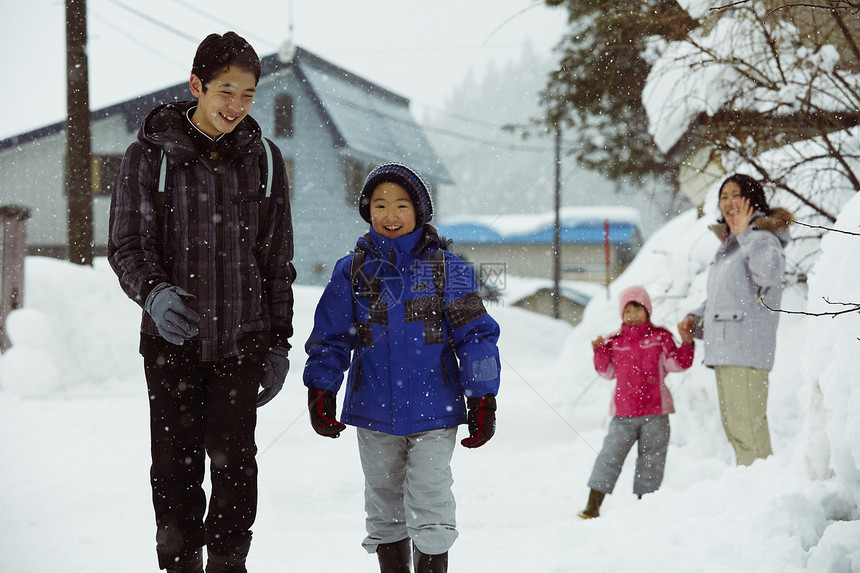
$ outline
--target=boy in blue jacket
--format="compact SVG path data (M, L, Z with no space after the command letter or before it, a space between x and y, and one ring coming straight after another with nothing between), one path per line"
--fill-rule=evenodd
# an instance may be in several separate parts
M356 251L338 261L316 309L314 328L305 348L308 355L303 377L309 392L309 409L312 426L319 435L337 438L347 424L356 426L360 457L365 477L366 551L377 554L382 572L409 572L412 552L418 573L447 571L447 553L457 536L450 464L458 425L468 423L470 435L461 442L464 447L480 447L495 434L495 397L499 387L498 325L488 314L478 293L473 268L443 248L435 229L428 224L434 212L428 187L416 172L403 164L382 164L368 175L360 196L359 213L371 226L369 233L358 240ZM335 398L348 368L341 423L335 419Z

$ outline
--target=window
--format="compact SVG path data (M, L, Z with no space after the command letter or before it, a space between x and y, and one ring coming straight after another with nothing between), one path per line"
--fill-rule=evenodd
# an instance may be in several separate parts
M367 175L372 168L368 168L363 162L347 157L344 161L344 175L346 191L346 198L349 204L357 206L364 181Z
M274 112L275 116L275 135L278 137L292 137L294 132L293 115L293 99L291 95L284 93L276 95Z
M92 194L98 196L110 196L112 194L123 157L123 155L99 155L93 154L91 162L92 168Z

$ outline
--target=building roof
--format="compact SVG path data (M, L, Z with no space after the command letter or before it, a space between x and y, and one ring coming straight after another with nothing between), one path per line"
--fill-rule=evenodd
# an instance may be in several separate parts
M349 148L353 152L379 162L398 161L407 163L424 177L447 184L453 184L451 176L433 149L423 130L414 120L409 111L409 100L347 71L298 47L292 59L296 64L297 76L310 87L308 91L325 119L337 146Z
M361 157L377 162L398 161L407 162L427 179L448 184L453 183L452 177L432 148L428 139L409 112L409 100L337 66L297 46L286 58L277 53L262 58L261 83L278 72L291 67L326 121L336 147L347 149ZM161 103L190 99L187 82L185 82L91 112L92 121L122 114L129 131L134 132L149 111ZM0 150L19 145L61 132L65 127L65 120L32 131L0 140Z
M554 284L552 280L539 278L506 276L504 288L499 290L499 296L505 305L514 305L519 302L535 295L554 291ZM559 294L563 297L582 306L586 306L590 300L605 293L605 288L602 284L588 281L562 280L559 286Z
M533 215L501 215L497 216L467 215L449 219L438 226L439 233L457 244L541 244L553 243L554 238L555 216L554 212ZM625 207L565 207L560 212L561 233L559 238L563 244L604 244L604 228L608 220L610 243L616 244L640 241L640 218L637 210Z

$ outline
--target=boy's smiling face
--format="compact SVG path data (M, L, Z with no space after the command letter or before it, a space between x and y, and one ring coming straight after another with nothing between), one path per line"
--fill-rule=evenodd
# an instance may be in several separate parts
M204 92L202 82L196 75L192 75L190 81L191 92L199 101L192 117L192 122L203 132L213 138L233 131L249 112L254 100L256 85L255 75L251 72L234 66L226 68L209 83L208 88Z
M372 228L381 236L389 238L396 238L408 234L415 230L416 224L416 215L414 205L406 190L399 184L392 182L383 182L377 186L371 194L370 203L370 211Z

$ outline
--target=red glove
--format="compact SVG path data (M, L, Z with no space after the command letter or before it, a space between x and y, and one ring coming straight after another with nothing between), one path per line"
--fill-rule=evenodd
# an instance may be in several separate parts
M314 388L308 388L308 405L312 427L319 435L334 438L338 438L341 432L346 429L345 425L337 421L335 417L336 403L335 395L330 391Z
M495 396L490 393L481 398L467 398L468 420L468 425L470 436L462 440L461 444L468 448L476 448L482 446L492 438L495 432L495 423L496 401Z

